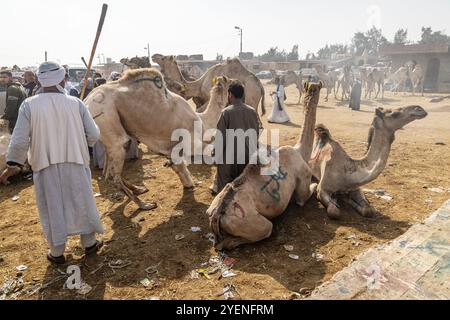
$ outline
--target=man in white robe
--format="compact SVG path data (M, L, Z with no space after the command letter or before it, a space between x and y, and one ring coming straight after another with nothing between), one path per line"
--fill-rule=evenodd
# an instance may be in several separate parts
M55 63L47 62L39 67L38 78L43 88L43 92L24 101L20 108L17 124L8 151L7 168L0 177L0 183L8 184L8 178L16 174L25 163L27 156L34 173L35 194L42 228L50 249L47 257L50 262L57 264L65 264L64 254L68 236L80 235L86 255L95 254L104 244L96 239L96 235L105 233L103 228L92 191L88 146L93 146L99 138L99 131L92 117L84 104L77 98L68 96L64 90L65 80L65 69Z

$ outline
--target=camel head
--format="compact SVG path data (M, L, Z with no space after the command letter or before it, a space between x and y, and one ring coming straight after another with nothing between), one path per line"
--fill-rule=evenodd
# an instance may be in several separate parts
M131 69L150 68L151 68L151 64L149 58L147 57L136 57L130 59L126 58L120 60L120 63L124 64L126 66Z
M382 108L378 108L376 111L376 115L374 120L373 127L379 129L384 129L392 133L402 128L408 124L414 121L419 120L426 118L429 114L421 107L416 105L392 110L386 110Z
M158 64L163 70L168 67L168 66L173 64L177 64L175 57L173 55L169 56L165 56L160 54L156 54L152 56L152 61Z
M246 215L252 213L256 213L256 211L251 192L248 193L245 186L248 180L247 176L254 175L259 175L260 171L259 166L249 165L241 176L231 183L228 184L217 196L213 201L206 213L209 217L211 227L216 239L216 249L220 250L222 249L217 247L217 244L222 241L225 234L222 233L223 227L221 220L222 216L226 215L229 216L236 217L236 219L241 219Z
M304 83L304 87L306 94L305 98L304 99L305 105L314 104L318 104L320 96L320 92L324 85L323 84L321 80L319 83L306 82Z
M225 107L228 103L228 90L229 86L232 81L228 78L225 76L218 76L220 77L215 77L212 82L211 97L215 97L217 102L222 106Z

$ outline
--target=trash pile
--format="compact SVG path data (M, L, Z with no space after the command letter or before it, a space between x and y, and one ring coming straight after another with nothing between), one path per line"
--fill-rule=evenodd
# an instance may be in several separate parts
M217 280L220 280L228 278L232 278L238 276L232 270L237 261L234 259L229 257L223 253L219 253L219 255L211 257L208 262L202 264L201 268L191 271L191 279L199 279L201 276L209 280L215 275L219 275Z
M393 199L393 197L384 190L382 189L378 189L374 190L370 189L363 189L363 192L372 194L376 196L376 197L386 201L392 201Z

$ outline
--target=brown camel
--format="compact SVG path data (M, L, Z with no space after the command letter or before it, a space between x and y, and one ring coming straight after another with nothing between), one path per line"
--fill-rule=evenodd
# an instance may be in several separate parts
M341 87L342 91L342 94L341 101L344 101L345 99L349 99L350 95L353 78L352 77L351 67L348 65L346 66L345 66L342 72L338 75L337 86L335 94L335 98L337 99L336 94L339 90Z
M120 62L121 63L128 67L130 69L150 68L152 67L150 62L149 57L137 57L137 56L130 59L126 58L121 59Z
M165 77L166 81L182 84L184 86L182 94L187 100L193 98L198 108L204 106L209 100L212 81L215 77L222 76L227 76L228 78L240 80L243 84L246 92L245 103L258 111L260 101L262 108L262 115L266 113L265 106L265 90L259 79L252 73L244 67L238 59L234 59L228 60L222 64L218 64L210 68L201 78L196 81L190 82L183 77L177 62L174 56L165 56L157 54L152 57L153 61L159 65Z
M412 71L410 69L410 76L412 84L412 94L415 95L416 90L419 89L421 90L421 95L424 96L424 87L425 77L423 69L421 65L420 64L416 64Z
M316 115L322 84L305 83L306 95L304 99L306 111L303 132L298 144L294 147L283 147L275 152L279 157L279 166L271 176L261 175L262 166L254 165L249 165L241 176L223 190L214 200L207 212L210 218L210 225L215 235L216 241L217 250L233 249L243 244L254 243L270 237L273 226L271 220L283 214L289 205L293 194L295 194L296 201L299 205L303 206L313 194L317 185L311 185L312 173L307 163L310 157L313 148L314 130Z
M298 104L301 104L301 100L304 93L304 87L301 75L297 75L294 71L288 71L288 73L281 78L284 79L285 87L286 88L290 86L295 84L295 85L299 92L299 97Z
M378 90L376 94L375 99L377 99L381 91L382 93L382 99L384 99L384 93L385 91L384 86L386 78L386 71L381 69L376 68L369 72L368 76L367 77L367 86L365 98L369 95L369 101L371 98L372 93L375 89L376 86Z
M204 114L196 114L186 101L181 97L167 90L162 74L157 69L139 69L135 70L128 70L120 80L106 84L95 89L86 99L86 103L101 132L100 141L106 148L106 162L104 174L108 178L112 178L115 184L123 190L128 197L138 204L141 209L150 210L155 208L157 204L145 204L137 196L149 191L145 188L137 187L125 181L122 176L126 148L130 141L130 137L135 138L145 144L151 151L166 157L171 157L172 151L179 143L171 140L172 135L176 129L186 129L197 141L191 141L192 147L196 142L203 146L202 137L194 134L195 124L199 122L203 132L215 128L222 110L226 105L227 88L225 86L228 80L224 78L216 80L216 85L211 91L212 98L207 110ZM185 163L174 164L170 167L176 172L185 188L193 188L194 184ZM210 127L206 127L201 120L203 119ZM214 101L221 105L214 106ZM187 153L186 157L195 155Z
M328 216L332 219L338 219L342 216L338 200L342 200L350 205L360 214L365 217L373 217L377 211L371 206L360 188L376 179L382 172L386 166L392 145L395 139L395 132L413 121L425 118L428 114L421 106L411 106L391 111L380 108L376 110L376 115L371 127L369 138L369 148L365 157L357 160L352 159L345 151L338 142L332 139L330 132L322 125L316 126L316 136L315 147L310 164L315 178L320 181L317 191L319 201L327 208Z

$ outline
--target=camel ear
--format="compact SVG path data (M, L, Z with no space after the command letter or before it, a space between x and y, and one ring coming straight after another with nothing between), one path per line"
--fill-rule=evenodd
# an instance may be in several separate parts
M304 83L304 88L307 93L309 86L309 82L307 81L305 82Z
M228 83L229 81L228 77L224 76L222 77L225 83Z
M174 61L175 59L175 58L172 54L169 58L170 61Z
M376 111L376 116L379 118L383 119L385 115L384 110L383 108L377 108Z

